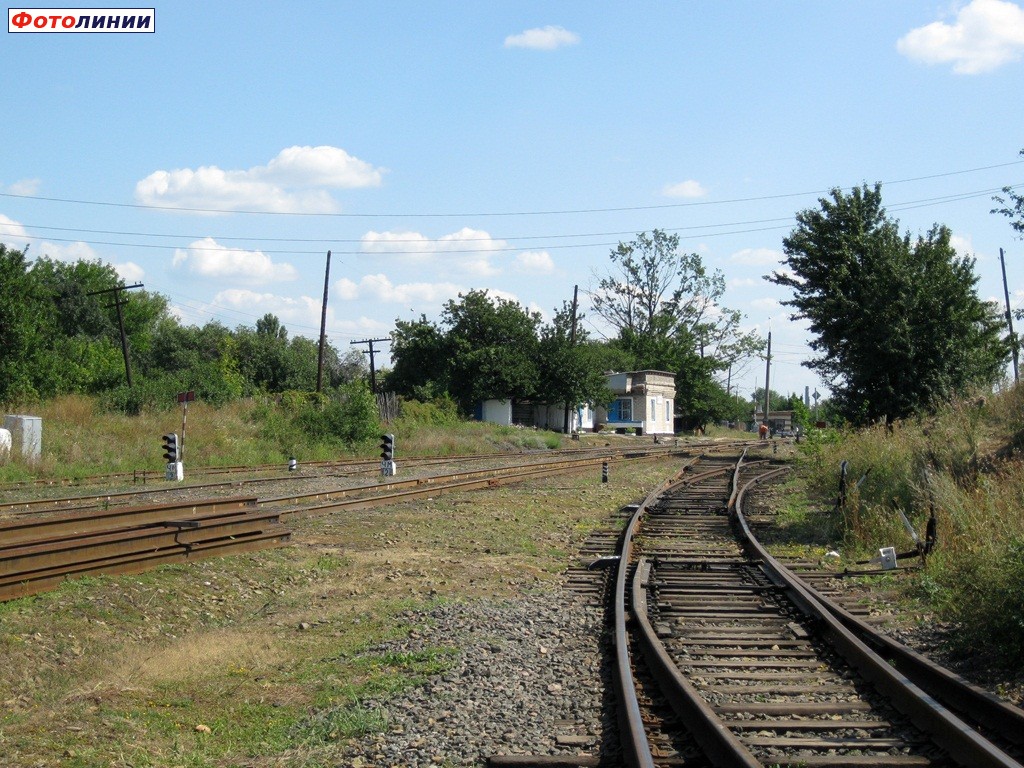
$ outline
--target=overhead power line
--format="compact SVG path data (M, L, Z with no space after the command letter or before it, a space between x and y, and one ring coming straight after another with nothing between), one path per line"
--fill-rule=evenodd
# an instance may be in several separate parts
M478 248L448 248L449 243L508 243L523 241L611 236L628 236L635 233L631 231L518 236L493 236L453 240L444 238L391 239L382 245L388 246L404 243L441 245L441 248L404 249L378 248L332 251L344 255L438 255L477 253L497 253L523 251L525 246L506 245ZM364 239L338 238L256 238L232 236L186 235L85 229L0 222L0 236L4 229L17 229L30 228L48 231L79 232L94 234L116 234L134 237L164 237L195 241L209 238L216 241L273 242L307 242L328 245L336 243L366 243ZM709 230L760 223L787 222L779 225L720 231L701 231L691 235L681 235L680 240L693 240L787 229L792 226L793 216L714 224L704 224L658 229L675 234L697 230ZM160 250L223 251L225 247L181 244L137 243L71 238L47 237L54 242ZM895 212L988 196L1003 190L1004 188L987 189L904 202L887 206L887 211ZM553 250L618 246L618 242L604 242L533 245L529 247ZM261 253L276 255L320 255L323 250L277 249L258 249ZM1007 187L1013 189L1024 187L1023 183ZM28 239L44 239L30 235Z
M828 194L835 187L824 190L817 190L721 200L695 201L638 206L596 207L580 209L429 213L418 212L365 213L272 211L245 209L230 209L155 205L54 197L0 192L0 197L73 204L144 210L171 211L195 213L288 216L352 219L365 218L453 218L569 215L675 209L755 202L823 194ZM1024 159L1000 164L880 182L884 186L928 180L1002 168L1022 164ZM839 187L840 189L852 189L859 185Z

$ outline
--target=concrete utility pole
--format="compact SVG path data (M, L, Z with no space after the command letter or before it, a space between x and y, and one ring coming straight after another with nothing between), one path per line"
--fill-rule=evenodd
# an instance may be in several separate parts
M91 296L111 293L115 293L115 303L107 306L116 307L122 349L126 373L126 379L128 387L132 388L132 379L127 339L124 325L122 309L123 304L120 299L120 292L123 291L143 287L143 284L135 284L130 286L119 286L114 288L91 292L86 294L86 296Z
M1017 340L1013 330L1012 318L1005 267L1004 251L1000 247L1000 258L1004 291L1006 311L1005 315L1007 321L1012 352L1014 376L1014 381L1018 383L1019 379L1018 358L1019 354Z
M373 346L375 342L386 342L391 340L388 338L380 338L376 339L372 339L353 341L349 343L353 345L362 344L368 344L368 351L362 352L369 355L370 359L371 387L371 392L375 395L377 392L374 355L377 350Z
M326 343L326 320L328 297L329 277L331 254L329 249L327 253L323 296L319 346L318 357L317 380L316 390L318 394L322 391L323 363L324 354Z

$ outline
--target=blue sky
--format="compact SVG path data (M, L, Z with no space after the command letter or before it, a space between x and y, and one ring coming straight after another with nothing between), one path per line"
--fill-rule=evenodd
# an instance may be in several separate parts
M609 250L642 230L669 229L729 281L723 305L743 311L747 327L773 331L773 388L788 392L825 387L799 362L808 355L806 330L779 303L788 293L762 280L778 263L795 214L832 188L881 181L887 209L913 234L940 222L952 227L959 250L976 255L982 297L1002 300L998 253L1004 247L1013 304L1024 306L1024 248L1003 217L990 214L994 190L1024 183L1024 6L1003 0L862 2L413 3L163 3L156 6L154 34L7 34L0 45L5 113L0 171L0 241L59 259L96 258L114 264L125 279L167 296L183 323L221 322L233 329L273 311L298 335L318 337L326 250L332 250L328 336L343 352L353 340L387 336L396 318L437 317L444 302L470 289L486 289L550 316L578 283L583 297L609 267ZM745 395L764 382L763 362L753 361L733 381ZM585 325L594 337L609 332L591 312Z

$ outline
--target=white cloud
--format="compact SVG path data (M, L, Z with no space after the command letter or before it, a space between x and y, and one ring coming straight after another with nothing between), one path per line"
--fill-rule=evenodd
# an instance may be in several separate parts
M743 277L745 278L732 278L727 281L728 288L752 287L760 283L761 281L755 278Z
M974 0L958 10L954 23L938 21L912 30L897 41L897 50L909 59L927 64L953 63L953 71L959 74L978 74L994 70L1003 65L1021 58L1024 53L1024 10L1017 4L1003 0Z
M37 193L41 184L41 179L24 179L11 183L7 188L8 192L15 195L24 195L31 196Z
M362 250L366 253L388 253L413 263L427 263L442 255L446 256L444 263L452 271L462 274L466 273L476 276L491 276L501 272L490 261L493 252L510 250L507 241L495 239L485 231L465 227L456 232L434 239L417 232L368 232L362 236Z
M679 183L665 185L662 191L662 194L669 197L692 198L704 197L707 193L706 189L696 180L687 180Z
M496 240L486 231L464 227L458 231L432 240L419 232L368 232L362 236L362 247L365 252L420 255L429 255L462 251L487 252L508 249L508 243L503 240Z
M208 237L190 244L186 250L176 249L173 258L174 267L185 265L191 273L210 278L229 278L251 284L266 284L274 282L295 280L299 276L294 267L286 263L275 264L270 257L260 251L247 251L218 244L213 238Z
M580 36L559 26L548 25L544 27L528 29L519 34L507 36L504 42L504 48L524 48L540 50L553 50L561 47L578 44L580 40Z
M21 250L32 239L23 225L0 213L0 241L11 248Z
M731 260L741 264L756 266L772 265L773 266L780 264L786 255L780 251L766 248L747 248L736 252L729 256Z
M329 146L294 146L283 150L265 166L256 166L247 170L224 170L216 166L202 166L197 169L157 170L136 184L135 197L142 204L165 207L216 210L254 210L291 213L329 213L337 210L337 203L323 187L338 189L380 186L384 171L350 155L342 149Z
M439 283L413 283L395 284L383 273L362 276L358 283L346 278L336 281L334 287L335 295L344 300L370 299L385 303L398 303L412 306L425 304L438 305L465 292L465 288L457 284L445 282ZM421 311L418 306L415 311Z
M549 274L553 273L555 268L553 260L549 254L545 251L526 251L518 254L515 260L517 270L524 273L535 274Z
M37 240L33 244L34 255L44 255L52 260L70 263L80 261L95 261L100 258L92 247L83 242L62 243L58 244Z
M207 307L214 312L218 309L231 309L252 318L248 325L255 325L255 319L269 313L275 314L284 324L298 324L315 329L319 328L322 305L321 299L315 299L307 296L291 297L265 292L258 292L246 289L232 288L218 292ZM318 335L317 331L303 331L301 335ZM330 307L328 313L328 322L334 317Z
M756 299L750 302L750 306L756 309L767 311L773 311L781 308L782 304L777 299L766 297L762 298Z
M134 262L129 261L121 263L116 263L112 265L120 277L127 283L133 283L143 280L145 273L144 269Z

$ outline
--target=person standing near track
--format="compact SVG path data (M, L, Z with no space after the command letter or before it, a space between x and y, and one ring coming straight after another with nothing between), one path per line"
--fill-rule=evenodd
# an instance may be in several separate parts
M759 427L759 440L766 440L768 437L769 429L766 423L762 422L762 423Z

